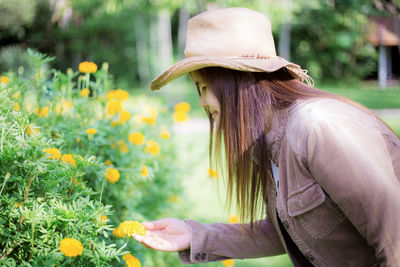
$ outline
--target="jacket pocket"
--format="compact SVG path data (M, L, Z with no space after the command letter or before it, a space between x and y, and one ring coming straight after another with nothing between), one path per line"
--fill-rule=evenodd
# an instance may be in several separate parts
M335 230L346 218L342 211L337 206L325 193L321 187L315 182L313 182L293 192L288 195L288 213L293 219L298 221L302 227L312 238L321 239L325 237Z

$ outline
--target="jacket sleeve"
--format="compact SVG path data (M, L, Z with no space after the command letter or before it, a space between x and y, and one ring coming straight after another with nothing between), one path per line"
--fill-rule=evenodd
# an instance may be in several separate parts
M393 162L384 137L378 127L366 126L353 119L329 119L312 125L307 140L307 149L306 156L309 170L311 174L332 199L342 210L359 232L366 240L369 246L373 247L380 266L397 266L400 261L400 177L396 177L394 166L400 162Z
M187 264L194 263L216 261L225 260L231 258L252 258L270 256L286 253L281 243L277 233L271 222L267 219L256 222L261 227L255 227L252 235L250 232L250 224L225 224L221 223L207 224L203 224L193 220L185 220L191 230L190 249L179 252L179 257L182 262Z

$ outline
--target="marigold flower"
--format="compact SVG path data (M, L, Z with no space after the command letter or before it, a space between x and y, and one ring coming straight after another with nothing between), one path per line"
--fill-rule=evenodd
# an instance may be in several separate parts
M181 113L185 113L189 112L191 108L189 103L185 102L181 102L177 104L176 104L174 108L176 112Z
M120 179L120 174L118 170L114 168L108 168L106 171L106 178L108 182L115 184L117 181L118 183L119 177Z
M73 238L64 238L64 239L60 241L60 246L59 248L60 250L65 256L70 257L75 257L82 254L83 248L83 246L81 242Z
M140 267L141 265L140 261L135 257L129 253L123 256L123 260L126 262L127 266L128 267Z
M129 152L129 150L126 144L122 144L124 145L120 145L120 152L125 153Z
M131 237L133 233L140 235L145 235L145 228L142 224L137 221L123 221L118 227L119 231L125 235L126 235L129 237Z
M90 128L84 131L86 132L86 133L90 135L93 135L97 133L97 130L94 128Z
M115 99L121 101L123 101L129 98L129 92L126 91L121 89L115 89L117 90L112 90L107 93L106 98L107 100L111 100Z
M83 73L95 73L97 70L97 65L93 62L84 61L79 64L79 71Z
M156 124L156 118L154 117L142 117L142 122L147 124L152 125Z
M113 235L117 237L121 238L125 237L125 234L121 232L121 229L117 228L115 228L112 232Z
M71 177L70 176L70 180L73 184L77 184L77 178Z
M38 107L35 111L35 112L38 116L42 118L43 117L48 117L49 112L49 108L50 107L46 106L39 109Z
M19 103L15 103L13 109L13 110L18 111L20 110L20 106Z
M233 259L230 259L222 261L222 264L225 266L229 267L234 266L234 260Z
M131 115L129 111L123 110L119 113L120 124L124 124L130 119Z
M158 144L158 143L155 142L151 140L149 140L146 142L146 146L144 150L144 151L153 155L155 155L159 154L160 150L160 148Z
M9 78L4 76L0 76L0 84L5 84L9 83Z
M234 223L238 223L239 221L239 219L237 215L233 214L234 215L229 216L229 223L233 224Z
M81 139L80 138L76 138L76 142L79 143L81 142Z
M90 92L91 91L87 88L84 88L80 91L79 96L85 97L89 96Z
M171 137L171 133L169 131L164 128L163 128L160 133L160 137L164 139L169 139Z
M112 164L111 160L107 159L106 159L104 163L105 165L109 166L113 165Z
M72 155L70 154L65 154L63 155L62 155L61 159L65 164L69 163L71 166L76 167L76 164L74 159Z
M22 92L19 91L15 92L12 96L12 98L17 99L18 99L21 93Z
M138 132L132 132L134 133L130 133L128 137L129 142L130 142L135 145L140 145L144 143L144 135Z
M180 202L180 200L179 196L178 196L174 194L174 195L169 196L168 198L168 202L172 203L176 203Z
M211 177L209 178L216 178L218 177L218 173L217 170L211 169L211 168L207 170L209 171L207 171L209 176Z
M120 123L118 121L111 121L111 126L115 127Z
M32 135L36 133L39 133L39 130L35 127L32 125L28 125L25 131L27 135Z
M148 177L149 176L149 172L146 166L144 164L142 167L141 173L142 177Z
M187 113L181 112L174 112L173 115L173 120L176 122L183 122L187 120L188 120L189 117Z
M108 217L106 216L100 216L99 221L102 222L106 222L108 219Z
M17 202L15 205L15 206L17 209L20 205L21 207L25 205L21 202L22 203Z
M113 101L108 102L106 108L106 113L110 115L114 115L122 110L122 105L120 101L116 100L111 100Z
M50 159L54 159L59 160L61 157L61 152L56 148L47 148L49 149L45 149L42 151L48 154L53 155L48 157Z

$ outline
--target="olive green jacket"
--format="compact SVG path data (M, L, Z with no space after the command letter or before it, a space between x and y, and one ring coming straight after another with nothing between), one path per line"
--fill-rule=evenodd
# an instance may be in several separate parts
M277 193L273 179L269 180L267 203L267 218L259 222L261 226L251 236L248 224L226 224L218 223L207 225L191 220L186 220L192 232L190 249L179 253L180 259L185 263L191 263L223 260L229 258L243 258L262 257L288 253L295 266L301 266L299 258L282 234L283 227L305 257L315 266L400 266L400 141L390 129L373 115L337 99L317 98L319 99L298 100L274 119L271 131L267 135L271 161L279 167L279 189ZM279 227L277 213L282 223L282 228Z

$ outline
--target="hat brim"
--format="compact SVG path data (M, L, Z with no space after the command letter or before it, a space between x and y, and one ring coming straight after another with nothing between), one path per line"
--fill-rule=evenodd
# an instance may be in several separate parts
M280 57L262 58L240 57L228 57L206 56L192 56L184 59L178 62L152 81L150 85L150 90L158 90L173 80L185 74L202 68L211 67L219 67L241 71L254 72L272 72L284 67L289 71L294 78L304 81L308 76L305 71L302 70L299 65L290 62Z

